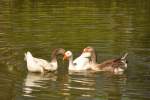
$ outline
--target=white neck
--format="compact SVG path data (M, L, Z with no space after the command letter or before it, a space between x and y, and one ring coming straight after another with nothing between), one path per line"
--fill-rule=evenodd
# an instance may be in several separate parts
M69 70L74 70L75 66L73 64L73 57L72 55L69 59Z

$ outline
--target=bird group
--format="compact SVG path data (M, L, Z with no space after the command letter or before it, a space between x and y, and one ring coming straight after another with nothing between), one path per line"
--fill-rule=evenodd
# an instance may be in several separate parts
M29 51L25 53L25 59L27 63L27 67L28 71L33 72L38 72L43 73L47 71L56 71L58 68L57 56L59 55L63 55L63 60L67 60L69 61L69 65L68 70L70 71L79 72L91 70L94 71L103 71L110 72L115 74L122 73L127 69L127 62L126 60L128 53L126 53L121 57L107 60L100 63L97 63L96 54L95 49L93 47L89 46L85 48L84 48L81 55L75 59L73 59L73 53L70 51L66 51L62 48L54 49L51 55L51 60L50 62L43 59L33 57L31 53Z

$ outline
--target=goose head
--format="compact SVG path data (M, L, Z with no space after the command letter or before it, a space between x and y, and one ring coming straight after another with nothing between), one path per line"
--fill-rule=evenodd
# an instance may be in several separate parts
M94 53L95 51L93 47L89 46L83 49L84 54L85 53L89 52Z
M66 51L64 55L63 60L67 60L73 56L72 52L70 51Z
M96 53L93 47L89 46L83 49L83 53L90 55L91 61L92 63L96 63L96 59L97 61L96 57Z
M54 50L53 51L51 55L51 60L56 60L56 56L60 55L64 55L65 54L65 50L62 48L58 48Z
M56 50L56 55L64 55L65 54L65 50L63 48L59 48L57 49Z
M85 48L84 48L81 56L84 57L88 57L89 58L93 56L94 53L95 55L95 51L93 47L89 46Z

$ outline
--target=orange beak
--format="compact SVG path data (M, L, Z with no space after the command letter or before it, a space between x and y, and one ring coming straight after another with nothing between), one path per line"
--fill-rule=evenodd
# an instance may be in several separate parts
M67 55L64 54L63 60L67 60L68 59Z

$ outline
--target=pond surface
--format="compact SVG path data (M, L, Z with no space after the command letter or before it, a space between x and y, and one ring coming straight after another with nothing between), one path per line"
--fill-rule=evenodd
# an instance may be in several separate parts
M146 100L150 99L150 33L150 1L148 0L109 0L1 0L0 3L0 90L1 88L0 95L1 100ZM61 47L73 51L75 57L79 56L82 50L85 46L92 46L96 49L98 57L98 62L100 62L111 58L120 57L123 53L127 52L129 53L128 60L128 68L123 75L112 75L108 73L88 73L68 74L67 69L67 64L62 61L60 56L59 59L59 70L55 73L48 73L44 75L29 73L26 67L26 63L24 60L24 53L27 51L31 51L34 56L49 60L51 52L54 48Z

